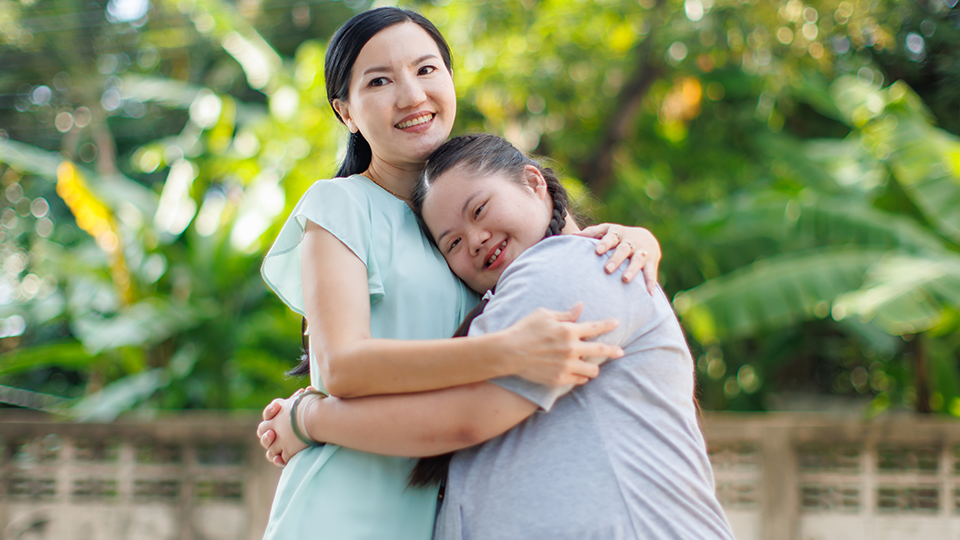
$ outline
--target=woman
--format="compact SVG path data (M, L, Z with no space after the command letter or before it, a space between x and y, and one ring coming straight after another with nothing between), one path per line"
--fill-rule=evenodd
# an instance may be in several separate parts
M470 337L504 329L534 309L555 309L575 298L585 298L584 314L590 317L617 317L621 326L597 339L624 348L626 355L609 363L594 381L578 388L541 385L516 377L415 394L341 400L306 397L297 415L287 400L280 414L260 427L277 429L277 440L267 451L287 460L304 446L291 432L296 425L307 437L388 455L425 456L467 448L454 455L434 538L623 539L733 538L714 491L712 471L698 424L693 394L693 363L678 323L664 294L600 273L593 240L572 236L577 225L562 218L567 197L552 171L541 168L503 140L487 134L452 139L429 157L416 198L432 238L454 272L475 291L493 290L482 314L472 321Z
M352 131L346 158L335 180L317 182L300 200L263 263L263 278L286 303L309 321L310 343L308 357L312 385L342 397L424 391L514 374L541 383L582 383L598 374L596 366L579 359L585 356L617 357L621 349L604 343L582 341L614 328L614 322L573 323L579 312L536 313L501 332L460 340L439 339L450 335L477 299L451 272L423 232L407 203L426 157L448 138L456 110L448 48L436 28L420 15L395 8L383 8L355 16L334 35L328 49L325 69L328 97L337 116ZM405 489L413 460L384 457L330 445L303 451L284 469L272 509L266 537L284 538L320 532L331 538L375 538L428 539L432 531L437 489ZM653 254L659 250L647 232L604 225L594 231L606 235L604 247L611 247L623 236L610 261L618 266L636 245ZM646 259L639 253L632 258L626 273L637 272ZM262 433L266 442L273 433Z

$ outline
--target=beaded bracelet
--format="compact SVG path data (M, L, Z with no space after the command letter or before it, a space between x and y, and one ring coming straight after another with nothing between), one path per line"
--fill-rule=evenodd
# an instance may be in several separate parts
M328 395L317 390L305 390L296 397L292 405L290 415L292 429L294 433L302 442L308 446L317 446L323 444L310 438L300 430L297 419L297 410L300 403L303 398L308 395L318 395L325 399Z

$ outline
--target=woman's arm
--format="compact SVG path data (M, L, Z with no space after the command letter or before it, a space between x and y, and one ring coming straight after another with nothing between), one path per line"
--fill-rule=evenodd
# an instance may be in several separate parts
M628 227L616 224L605 223L584 228L580 231L573 234L600 239L596 249L596 254L601 255L614 248L605 269L609 273L615 271L625 260L629 259L629 265L623 273L623 282L630 282L637 273L643 270L646 286L652 296L657 288L658 266L661 259L661 251L658 241L650 231L641 227Z
M619 357L623 352L617 347L597 342L584 341L613 329L617 323L611 320L573 324L580 310L559 314L540 309L504 331L468 338L428 340L400 340L372 339L370 332L370 310L366 268L360 259L333 235L308 220L302 247L303 290L312 350L317 358L322 378L329 393L341 397L351 397L424 391L476 382L500 376L516 374L533 382L550 385L581 384L599 373L596 365L582 361L582 357Z
M297 421L302 432L313 439L377 454L416 457L442 454L475 445L500 435L521 422L538 409L535 404L510 391L488 382L483 382L435 391L403 395L376 396L352 399L304 397L297 411ZM257 431L269 459L278 465L284 465L295 454L306 447L292 432L290 410L294 397L286 400L275 400L280 413L261 423Z

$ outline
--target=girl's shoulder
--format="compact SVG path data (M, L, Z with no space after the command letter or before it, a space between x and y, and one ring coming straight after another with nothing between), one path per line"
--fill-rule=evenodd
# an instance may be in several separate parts
M595 247L598 242L597 239L567 234L568 235L558 235L546 238L524 251L503 274L508 272L519 263L523 265L534 264L560 264L567 266L582 259L588 263L598 263L601 267L606 259L595 254Z

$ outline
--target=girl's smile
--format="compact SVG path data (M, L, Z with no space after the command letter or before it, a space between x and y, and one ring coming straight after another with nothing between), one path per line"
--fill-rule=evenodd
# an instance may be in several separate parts
M543 177L535 166L526 166L522 172L522 178L516 179L501 174L475 175L464 173L463 168L457 167L433 179L422 209L423 217L441 252L451 268L468 286L481 293L494 287L503 271L524 251L542 239L550 220L552 205Z

